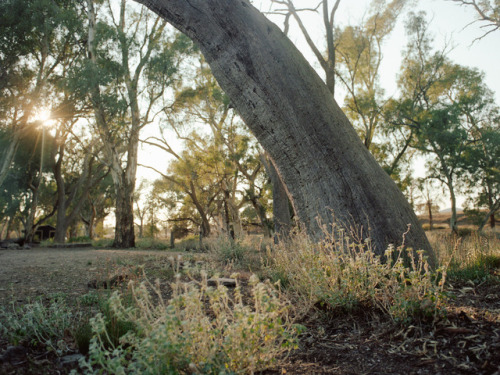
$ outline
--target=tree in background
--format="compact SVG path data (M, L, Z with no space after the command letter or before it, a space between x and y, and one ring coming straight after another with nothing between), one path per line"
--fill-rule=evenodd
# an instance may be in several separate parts
M89 96L95 115L95 128L102 140L104 157L103 162L109 166L115 186L116 201L115 210L116 221L114 247L133 247L135 243L133 212L133 195L135 188L138 149L140 132L146 126L162 111L162 102L167 91L174 82L184 54L189 51L191 45L185 37L172 31L161 18L154 16L145 9L127 6L125 0L119 2L107 1L97 10L93 0L88 0L88 60L82 63L81 69L85 71L85 81L81 80L82 92Z
M454 64L447 59L443 51L433 52L432 41L427 32L427 25L424 13L412 14L407 26L410 38L399 81L400 99L392 102L391 107L395 109L391 121L396 127L403 126L411 137L411 146L427 157L427 177L439 180L449 190L451 205L450 229L456 232L456 195L458 186L464 187L466 182L464 176L467 170L478 177L480 173L479 168L471 169L473 158L482 159L482 163L490 164L490 152L477 153L478 145L484 145L486 138L481 142L483 132L488 133L492 111L496 113L491 97L491 93L483 84L483 75L473 69Z
M79 40L81 21L78 4L71 1L58 0L54 1L40 0L19 1L19 0L1 2L0 7L0 58L0 126L9 137L10 141L0 154L0 187L5 180L14 159L22 134L33 130L32 123L36 121L37 113L43 109L48 109L57 95L57 86L60 81L61 72L69 67L80 50Z
M421 178L416 181L417 183L417 190L418 198L422 203L417 204L417 208L422 212L426 212L428 216L429 222L429 230L434 230L433 214L439 210L440 196L434 184L432 179L425 178Z
M486 30L482 36L475 40L481 39L493 32L500 29L500 4L498 0L450 0L458 4L474 11L476 15L476 22L482 23L481 28Z

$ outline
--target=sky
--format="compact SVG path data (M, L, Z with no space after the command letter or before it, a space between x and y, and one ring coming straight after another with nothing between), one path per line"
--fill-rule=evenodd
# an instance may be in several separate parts
M485 80L488 86L495 94L496 101L500 106L500 71L498 67L500 60L500 31L494 32L479 40L474 41L485 33L478 22L474 23L476 16L471 8L462 7L449 0L414 0L407 8L405 13L400 16L394 30L383 47L383 61L381 67L381 77L380 84L384 89L387 96L396 95L396 83L402 55L407 43L404 25L409 11L417 12L421 10L425 11L430 21L430 31L434 38L434 47L439 50L445 45L449 45L450 51L448 55L453 62L470 67L476 68L485 73ZM339 8L336 14L336 21L340 26L357 25L366 16L370 0L341 0ZM168 157L160 150L149 147L143 147L139 153L139 163L152 166L164 172L168 164ZM299 48L317 71L321 74L321 70L313 55L295 24L291 23L289 37ZM305 14L303 20L318 46L322 46L323 34L321 19L311 13ZM138 167L138 180L143 179L153 180L159 177L156 173L143 167ZM316 6L320 0L295 0L295 8ZM270 0L254 0L254 5L262 11L268 11L270 6ZM157 134L157 128L153 125L145 129L142 138ZM269 18L281 28L283 23L283 17L270 15ZM343 101L343 90L336 86L336 99L340 105ZM415 176L423 176L423 169L416 167ZM463 201L463 197L459 202L459 207Z

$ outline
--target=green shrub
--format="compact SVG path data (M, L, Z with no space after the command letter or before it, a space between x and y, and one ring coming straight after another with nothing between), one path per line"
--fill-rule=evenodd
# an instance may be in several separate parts
M77 237L74 237L69 239L68 242L71 243L83 243L92 242L92 240L90 237L86 236L81 236Z
M40 302L30 303L20 307L11 304L10 308L4 307L0 307L0 336L4 337L11 343L16 345L22 342L26 342L32 345L44 345L50 350L60 355L65 353L68 349L63 339L66 330L72 327L77 318L63 301L59 299L53 299L48 307Z
M463 237L469 236L476 232L476 231L472 230L474 229L468 228L458 228L458 236Z
M223 265L227 265L231 264L236 265L242 265L246 259L247 255L253 250L248 247L240 240L235 240L231 239L226 236L220 236L215 239L209 243L209 252L214 258L217 262Z
M204 250L199 248L199 236L195 235L189 235L178 241L177 242L173 248L177 251L199 251Z
M448 269L448 279L457 282L463 281L482 282L491 279L491 274L493 269L498 268L497 262L500 262L500 240L494 233L488 234L479 234L475 232L470 235L465 237L459 237L449 234L434 234L428 237L437 254L441 264L449 264Z
M136 241L136 247L140 249L145 249L162 250L166 250L170 248L170 244L163 240L148 237L146 238L142 238Z
M113 239L103 238L95 240L92 241L92 246L97 247L111 247L114 241Z
M72 331L72 335L75 341L75 343L80 353L84 355L87 355L89 351L90 345L91 340L93 335L92 328L89 321L83 321Z
M118 345L108 348L106 342L109 333L103 313L90 320L95 337L91 341L88 360L80 363L88 374L118 374L134 373L147 374L214 374L251 373L265 368L276 362L281 355L296 347L296 338L302 327L292 325L287 317L288 304L274 287L265 283L259 283L256 277L251 278L252 301L251 305L244 304L239 284L233 294L221 285L215 288L207 286L206 274L200 283L173 283L173 297L167 302L163 302L159 283L155 286L144 283L131 285L133 303L124 302L123 296L115 291L109 302L114 315L121 320L133 323L135 328L120 338ZM153 296L149 291L152 287Z

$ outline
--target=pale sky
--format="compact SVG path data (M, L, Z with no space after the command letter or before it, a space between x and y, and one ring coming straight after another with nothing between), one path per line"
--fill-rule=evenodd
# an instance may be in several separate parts
M453 62L463 65L477 68L485 73L487 85L495 94L496 101L500 106L500 71L498 67L500 60L500 31L493 32L479 41L473 41L484 33L479 22L469 24L475 20L475 14L471 8L461 7L448 0L414 0L405 13L401 15L393 32L383 48L384 57L381 68L381 85L385 90L387 96L396 95L396 81L401 62L402 53L407 43L404 25L407 18L407 11L426 11L431 24L429 29L435 38L434 47L440 50L446 42L452 49L448 56ZM369 0L341 0L336 17L336 21L340 26L357 25L366 13L368 8ZM168 158L165 152L149 147L143 147L139 153L139 163L153 166L164 172L168 164ZM317 71L321 73L319 66L297 27L295 23L291 23L289 36L299 48ZM322 46L324 41L321 19L311 14L303 19L310 32L317 41L317 46ZM158 178L157 174L146 168L138 167L138 181L142 178L152 180ZM295 0L296 8L316 6L319 0ZM253 4L263 11L269 11L269 0L255 0ZM158 134L155 125L150 125L141 138L146 138L147 134ZM275 16L269 16L282 29L283 17ZM343 95L339 84L336 97L337 101L342 105ZM417 171L418 175L422 175L422 171Z

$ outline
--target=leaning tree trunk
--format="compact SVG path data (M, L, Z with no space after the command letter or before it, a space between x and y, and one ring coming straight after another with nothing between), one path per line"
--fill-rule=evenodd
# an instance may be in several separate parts
M432 249L412 209L396 185L382 169L361 142L351 124L332 97L326 85L293 44L280 30L246 0L136 0L150 8L194 40L199 46L219 83L260 143L273 159L286 186L300 221L314 237L321 237L320 222L327 224L336 222L354 230L363 238L369 237L377 252L382 255L388 244L400 245L409 224L412 230L405 236L405 244L431 253Z

